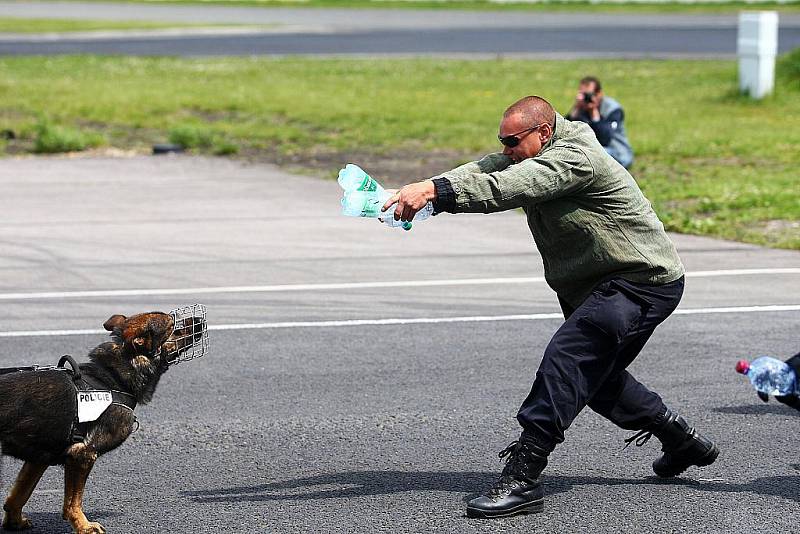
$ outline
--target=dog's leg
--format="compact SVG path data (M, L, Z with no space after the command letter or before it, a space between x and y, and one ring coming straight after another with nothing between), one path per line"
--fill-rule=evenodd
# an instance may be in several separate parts
M86 481L89 474L97 457L97 453L83 443L78 443L71 446L67 452L67 459L65 463L65 487L63 513L63 517L70 522L76 534L104 534L105 530L100 523L88 521L82 510L82 499Z
M29 519L22 514L22 509L29 499L35 487L48 466L47 464L41 464L30 462L25 462L17 477L5 502L3 508L5 513L2 524L3 528L7 530L20 530L32 527Z

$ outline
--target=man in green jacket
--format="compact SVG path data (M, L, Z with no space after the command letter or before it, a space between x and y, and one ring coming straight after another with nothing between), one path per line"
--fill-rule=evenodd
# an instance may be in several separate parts
M691 466L704 466L713 463L719 454L717 447L666 406L662 400L625 370L639 353L655 328L675 310L683 293L684 271L679 257L656 214L631 175L604 150L587 124L565 120L542 97L528 96L508 107L500 124L499 139L505 149L427 180L402 187L384 204L384 211L396 203L394 218L408 221L431 200L437 212L497 212L522 207L543 262L546 281L556 294L566 319L548 344L530 392L516 416L523 429L519 439L500 454L508 459L500 477L486 494L467 503L468 517L500 517L543 510L544 492L539 479L550 454L580 411L587 406L624 429L640 432L627 440L642 445L654 434L661 442L663 454L652 463L656 475L673 478Z

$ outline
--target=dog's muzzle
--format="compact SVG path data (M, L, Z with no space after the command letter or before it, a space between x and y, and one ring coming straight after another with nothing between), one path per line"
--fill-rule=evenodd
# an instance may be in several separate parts
M180 363L204 356L209 351L209 342L206 315L206 307L201 304L195 304L175 309L169 312L174 321L174 328L172 334L163 345L166 352L166 358L169 365Z

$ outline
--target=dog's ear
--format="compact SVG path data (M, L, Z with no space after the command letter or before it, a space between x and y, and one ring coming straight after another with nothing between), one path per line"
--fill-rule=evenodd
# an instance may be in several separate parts
M121 325L125 322L126 318L124 315L115 314L108 319L102 326L108 331L113 332L114 328Z

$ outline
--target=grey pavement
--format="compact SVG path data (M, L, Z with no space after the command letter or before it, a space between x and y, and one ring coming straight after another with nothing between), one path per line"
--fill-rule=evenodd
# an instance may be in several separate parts
M230 30L184 29L176 33L130 31L69 34L7 35L0 37L0 55L40 55L81 53L202 56L217 55L433 55L456 56L461 55L564 58L573 57L682 57L715 58L736 56L736 15L607 14L455 11L449 10L266 8L53 2L0 2L0 16L118 20L150 20L198 23L264 24L267 28ZM778 51L784 52L800 45L800 14L781 14Z
M488 522L466 520L463 502L488 486L502 465L495 455L519 432L513 414L527 392L546 343L559 324L558 311L555 295L541 282L542 265L521 214L438 216L405 232L338 214L339 190L336 182L290 175L274 167L220 159L144 156L129 158L25 158L0 161L0 366L54 363L62 353L82 356L105 336L75 332L99 328L107 317L203 301L209 308L213 352L205 358L177 366L163 380L152 404L137 409L142 427L120 450L100 459L89 480L84 509L112 532L607 532L795 532L800 491L800 460L796 454L800 414L776 403L762 404L732 367L738 358L765 354L787 357L798 350L800 253L690 236L673 235L690 276L681 308L659 329L631 370L719 444L723 452L716 464L671 482L655 480L648 466L659 452L655 442L621 451L626 434L587 409L577 420L547 467L547 505L543 514ZM46 474L28 507L39 532L66 532L60 513L62 475L55 468ZM2 482L7 487L19 463L5 459ZM408 281L407 287L368 287L367 282ZM131 295L103 293L79 296L80 291L110 292L142 289ZM473 322L435 322L455 317L473 317ZM415 321L404 324L375 324L380 319ZM325 284L358 284L346 290Z
M398 30L323 33L262 32L251 34L223 32L217 35L206 33L200 35L189 32L179 36L165 36L161 33L129 35L87 37L53 36L9 38L0 41L0 55L110 54L117 55L174 56L275 56L298 55L331 56L428 56L461 57L466 56L532 58L736 58L736 30L723 28L640 28L619 26L613 27L532 30L516 28L504 29L441 29L420 31ZM779 37L779 54L800 46L800 27L781 30Z

